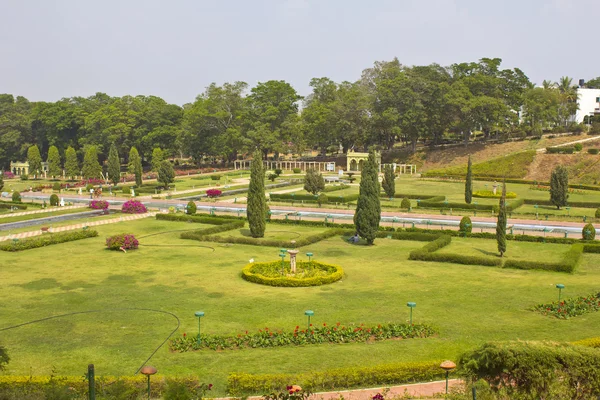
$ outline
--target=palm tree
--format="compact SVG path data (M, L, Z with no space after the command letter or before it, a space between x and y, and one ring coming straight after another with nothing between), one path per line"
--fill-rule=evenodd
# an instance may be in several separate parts
M556 85L561 95L561 103L559 107L559 118L562 125L566 126L570 118L574 115L578 108L577 101L577 87L573 85L573 79L566 76L562 76L556 84Z
M556 88L556 84L548 80L544 80L542 83L542 87L546 90L552 89Z

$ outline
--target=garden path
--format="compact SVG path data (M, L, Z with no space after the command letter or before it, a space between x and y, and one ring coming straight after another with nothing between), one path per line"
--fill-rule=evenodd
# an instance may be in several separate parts
M600 139L600 136L594 136L594 137L582 139L554 146L550 146L553 147L562 147L571 146L578 143L583 143L591 141L595 141ZM541 153L546 153L546 148L541 148L536 150L536 152Z
M77 205L61 207L59 208L54 207L31 211L18 212L14 213L0 214L0 219L4 218L22 216L51 212L57 211L77 209L87 207L83 204L77 204Z

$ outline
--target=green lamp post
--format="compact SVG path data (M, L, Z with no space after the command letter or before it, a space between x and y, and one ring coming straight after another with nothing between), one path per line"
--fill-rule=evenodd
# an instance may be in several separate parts
M311 316L314 316L314 311L310 310L306 310L305 312L305 316L306 314L308 320L307 325L307 330L311 329L310 328L310 320Z
M309 263L310 262L312 257L313 257L313 253L311 252L307 252L306 255L309 259Z
M200 327L201 327L200 322L201 318L206 314L202 311L199 311L195 312L195 315L198 319L198 333L197 344L199 345L201 344Z
M285 272L284 265L284 261L287 254L287 250L285 249L280 249L279 257L281 257L281 271L282 277L284 274L284 270Z
M559 291L558 300L560 303L561 297L561 293L562 289L566 288L564 284L556 284L556 287Z
M566 207L565 207L567 211L567 215L570 216L570 208L572 208L568 206Z
M148 399L150 400L151 396L151 392L150 379L151 375L153 375L157 373L157 369L151 366L144 366L140 371L142 374L147 376L147 387Z
M416 306L416 303L414 302L408 302L407 305L410 309L410 323L412 326L412 322L413 308L417 307Z

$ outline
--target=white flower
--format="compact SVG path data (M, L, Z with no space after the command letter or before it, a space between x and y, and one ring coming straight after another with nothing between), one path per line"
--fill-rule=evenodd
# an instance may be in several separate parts
M249 261L249 263L253 263L254 261L254 260L252 257Z

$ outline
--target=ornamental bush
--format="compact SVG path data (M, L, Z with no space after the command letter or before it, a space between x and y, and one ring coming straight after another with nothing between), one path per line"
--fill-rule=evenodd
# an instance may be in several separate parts
M108 209L109 205L109 204L107 201L103 200L92 200L89 205L90 208L99 210L103 210Z
M573 145L575 151L579 152L583 149L583 145L580 143L576 143L575 145L574 143L574 147Z
M459 224L459 231L463 233L471 233L472 231L472 224L471 219L467 216L463 216Z
M138 249L139 241L135 238L133 234L120 234L106 238L106 247L110 250L129 250Z
M12 201L15 202L21 202L21 196L19 192L18 191L14 191L12 195Z
M600 292L598 293L594 293L587 296L583 296L572 298L568 298L561 301L558 301L546 304L539 304L534 307L534 310L539 312L543 315L553 316L560 319L567 319L571 317L579 316L587 313L600 311Z
M221 196L222 192L221 190L217 189L210 189L206 191L206 193L207 197L211 198L215 198Z
M59 204L59 199L57 195L56 194L52 194L49 199L51 207L52 206L58 206Z
M140 214L145 213L147 212L147 208L139 201L135 200L128 200L128 201L124 203L122 207L122 211L123 213L134 214Z
M187 213L188 215L192 215L196 214L197 210L197 209L196 205L194 201L189 201L187 205Z
M221 175L212 175L210 176L211 180L215 181L219 181L221 179Z
M595 212L595 216L596 218L600 218L600 208L597 208Z
M301 173L301 169L299 168L293 168L292 170L294 174L299 174Z
M590 148L589 150L588 148L588 153L591 154L596 155L600 153L600 149L594 148Z
M272 261L274 262L254 263L248 264L242 271L242 278L248 281L271 286L288 287L296 287L317 286L332 283L343 278L343 269L339 266L312 261L308 262L300 261L297 262L297 273L292 276L289 261L283 263L283 267L285 275L281 275L282 265L281 261Z
M411 203L409 199L405 197L401 202L401 208L404 209L410 209L411 207Z
M36 248L72 241L98 236L98 232L96 230L87 230L71 231L47 234L26 239L21 239L17 241L8 241L0 242L0 250L13 252Z
M61 184L59 182L55 182L52 187L52 189L55 191L59 191L60 193L61 188Z
M594 240L595 238L596 231L593 225L594 224L589 223L584 226L584 227L582 231L582 236L583 240Z

